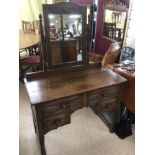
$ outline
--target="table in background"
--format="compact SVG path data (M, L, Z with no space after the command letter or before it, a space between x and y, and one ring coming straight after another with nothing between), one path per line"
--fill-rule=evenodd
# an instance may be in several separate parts
M37 33L33 32L29 33L31 32L27 33L29 32L24 32L23 30L19 30L19 49L22 50L20 49L25 49L37 44L40 42L40 35Z

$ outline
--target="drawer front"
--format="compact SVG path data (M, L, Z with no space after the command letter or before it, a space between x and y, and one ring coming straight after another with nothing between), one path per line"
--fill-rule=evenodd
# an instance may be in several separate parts
M54 129L55 129L66 124L69 124L71 119L70 120L70 116L69 113L63 113L63 114L53 117L49 119L47 119L43 121L43 125L44 133L46 133L51 130Z
M120 90L120 86L111 86L113 87L109 87L101 90L98 90L94 92L89 93L88 96L88 101L90 106L95 106L98 102L102 100L106 100L112 98L117 98L119 94Z
M76 97L72 97L64 99L51 102L43 105L42 108L43 114L43 118L46 119L56 115L60 115L58 114L69 112L71 109L71 111L74 110L78 109L82 107L82 97L80 96L74 96Z
M110 111L116 110L114 109L117 107L118 103L118 99L116 98L112 98L107 100L102 100L97 103L96 108L97 112Z
M71 100L70 105L70 111L73 112L76 110L77 110L83 107L83 103L82 96L79 97L73 100Z

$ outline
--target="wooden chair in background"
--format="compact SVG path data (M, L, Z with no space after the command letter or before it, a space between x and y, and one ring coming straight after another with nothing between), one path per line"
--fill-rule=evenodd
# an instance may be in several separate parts
M27 48L28 49L26 49L29 55L29 56L25 58L21 58L22 52L25 52L23 51L19 51L19 65L20 73L20 77L19 77L22 82L23 82L23 79L27 70L30 69L32 69L32 72L40 70L42 70L42 64L43 60L40 46L40 43L37 44L32 46Z
M26 72L30 69L32 69L33 73L34 71L43 70L43 54L41 48L42 50L41 45L41 44L40 42L36 44L28 47L25 49L20 50L19 53L19 63L20 75L19 79L23 82L23 78L24 78ZM31 22L29 21L22 21L23 29L24 32L36 32L37 29L39 34L40 33L40 29L39 25L40 25L39 23L43 21L36 20ZM25 57L23 56L26 51L27 55Z
M39 20L34 20L33 22L34 30L36 33L40 33L39 30Z
M116 35L115 31L116 27L116 23L105 23L104 26L104 35L109 38L114 39L115 39Z
M24 21L23 19L22 24L22 28L24 32L35 32L34 23L33 21Z

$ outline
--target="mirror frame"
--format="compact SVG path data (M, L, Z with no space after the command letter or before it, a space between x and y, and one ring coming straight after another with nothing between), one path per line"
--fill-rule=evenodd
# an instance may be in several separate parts
M104 12L104 19L103 23L104 21L103 28L103 37L104 37L111 40L112 39L113 40L121 43L122 46L123 43L125 34L127 21L128 17L128 8L120 5L112 4L106 4L103 6ZM113 11L126 12L125 23L124 21L123 31L124 29L122 40L121 41L117 41L117 40L111 38L104 35L105 25L105 13L106 9Z
M61 67L65 67L81 65L87 65L88 63L88 58L86 48L86 34L85 36L86 28L86 7L84 6L79 6L71 2L59 2L61 3L49 4L43 4L43 10L44 24L45 34L46 46L47 64L48 64L47 67L49 70L52 69L60 68ZM82 15L82 49L82 61L76 61L66 62L58 64L54 64L53 65L51 57L52 58L50 43L49 27L49 23L48 16L50 14L60 14L61 16L67 14L67 15L72 14L78 14ZM63 24L62 22L61 24Z

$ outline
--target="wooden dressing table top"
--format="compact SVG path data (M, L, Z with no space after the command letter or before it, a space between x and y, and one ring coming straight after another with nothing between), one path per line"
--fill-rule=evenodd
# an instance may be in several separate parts
M84 69L73 68L65 70L61 70L44 72L29 74L26 75L25 83L26 85L31 105L32 104L42 103L44 102L53 101L53 100L71 96L76 95L98 89L122 83L126 81L127 80L117 74L108 69L102 69L99 67L94 67L92 68L82 68Z

